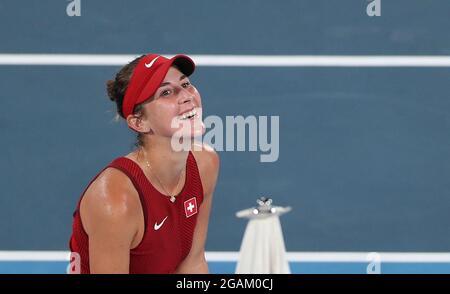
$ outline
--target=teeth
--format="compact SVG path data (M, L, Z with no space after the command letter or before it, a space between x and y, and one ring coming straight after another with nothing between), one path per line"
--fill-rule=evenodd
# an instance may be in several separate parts
M194 109L181 115L180 119L183 120L185 120L194 116L197 114L197 111L194 107Z

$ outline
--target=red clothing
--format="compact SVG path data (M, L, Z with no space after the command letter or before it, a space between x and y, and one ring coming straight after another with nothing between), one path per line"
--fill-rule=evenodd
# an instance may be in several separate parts
M189 253L191 248L193 235L200 206L203 200L203 189L197 165L193 155L190 151L186 163L186 178L184 187L173 204L169 197L162 194L154 188L140 167L133 161L125 157L120 157L114 160L99 173L95 176L83 192L82 197L90 185L106 168L111 167L119 169L129 177L138 193L140 198L144 214L145 229L142 241L135 249L130 250L130 258L129 273L173 273ZM81 273L89 273L89 238L83 228L79 211L81 199L74 214L72 235L70 241L71 252L76 252L80 255L81 267Z

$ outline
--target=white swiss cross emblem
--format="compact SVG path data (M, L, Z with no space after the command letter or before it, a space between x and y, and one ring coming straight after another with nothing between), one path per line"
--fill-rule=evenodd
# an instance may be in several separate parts
M184 202L184 208L186 217L188 218L197 213L197 206L196 197L193 197L188 200Z

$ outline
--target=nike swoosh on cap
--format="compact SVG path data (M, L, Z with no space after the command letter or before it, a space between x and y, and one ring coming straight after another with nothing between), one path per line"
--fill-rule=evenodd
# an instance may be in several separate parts
M158 56L151 61L151 62L147 64L146 62L145 65L147 68L151 68L154 63L160 56Z

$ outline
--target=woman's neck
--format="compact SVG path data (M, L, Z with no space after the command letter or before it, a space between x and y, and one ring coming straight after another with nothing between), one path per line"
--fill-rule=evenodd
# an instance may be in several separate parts
M185 167L188 154L188 151L174 151L171 144L171 138L156 136L151 136L148 138L144 139L144 146L140 146L141 150L138 150L138 156L140 160L143 160L143 163L151 165L153 170L158 173L158 176L167 183L173 182L175 176L180 174Z

